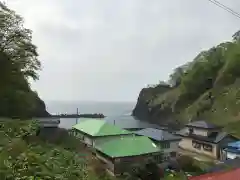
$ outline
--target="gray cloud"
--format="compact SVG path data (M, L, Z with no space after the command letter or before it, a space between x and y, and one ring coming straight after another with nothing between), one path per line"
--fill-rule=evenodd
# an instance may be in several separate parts
M120 0L80 0L76 1L54 0L49 1L45 0L38 1L26 0L7 0L7 4L23 16L26 21L26 26L33 30L34 42L38 46L43 67L39 81L32 83L33 88L37 89L41 97L46 100L78 100L135 101L141 88L152 83L156 83L160 80L166 80L171 72L175 67L193 59L199 52L226 40L230 40L233 33L238 30L239 20L223 10L215 6L206 0L197 1L187 0ZM233 0L222 0L220 1L240 12L240 2Z

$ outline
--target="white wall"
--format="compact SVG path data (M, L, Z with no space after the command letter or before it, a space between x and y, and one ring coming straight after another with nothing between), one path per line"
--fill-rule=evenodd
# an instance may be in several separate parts
M186 138L182 138L182 139L179 143L179 147L186 150L193 152L194 152L205 155L210 156L213 158L217 158L218 151L219 151L216 144L208 143L207 144L212 145L212 150L211 152L204 150L203 146L201 144L201 148L199 149L194 148L192 144L193 139L185 137ZM204 143L206 144L207 143L205 142L201 142Z
M88 146L93 146L93 139L92 139L88 137L84 136L84 140L83 140L85 144L90 145Z
M234 159L238 157L240 157L240 155L235 153L227 152L226 153L227 159Z
M177 152L178 150L178 145L180 141L181 140L177 141L169 141L170 145L170 147L168 148L162 148L161 146L161 142L157 143L158 147L159 145L160 151L162 151L164 157L169 157L171 152ZM162 143L164 143L163 141Z
M218 130L214 129L210 130L212 129L208 129L194 128L193 126L192 130L193 128L193 134L203 136L207 136L214 132L218 132ZM187 129L184 129L186 133L189 133L189 129L191 128L187 127L185 128Z
M193 134L199 135L202 136L208 136L210 133L215 132L217 131L213 129L214 130L203 129L197 128L191 127L193 128L187 127L186 127L180 131L183 133L187 133L188 134L189 133L189 129L193 129Z
M208 135L208 131L204 129L199 129L193 128L193 134L203 136L207 136Z
M90 145L88 146L93 146L93 139L92 139L89 137L85 135L80 132L75 131L73 134L81 141L85 144Z

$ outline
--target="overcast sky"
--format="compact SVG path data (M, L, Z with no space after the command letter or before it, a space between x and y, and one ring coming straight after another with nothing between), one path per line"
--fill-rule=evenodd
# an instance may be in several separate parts
M33 41L38 47L43 68L40 74L40 79L31 86L37 90L41 98L45 100L74 100L115 101L136 101L139 91L148 84L156 83L160 80L167 80L169 75L175 67L193 59L199 52L226 40L230 40L233 33L240 29L240 20L206 0L6 0L7 5L25 18L25 26L33 30ZM240 12L240 0L219 0L223 3Z

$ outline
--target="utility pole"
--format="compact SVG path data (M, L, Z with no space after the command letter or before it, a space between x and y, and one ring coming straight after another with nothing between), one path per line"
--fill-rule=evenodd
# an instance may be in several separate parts
M78 117L77 117L76 118L76 124L78 124ZM78 107L77 110L77 115L78 116L79 111L78 113Z

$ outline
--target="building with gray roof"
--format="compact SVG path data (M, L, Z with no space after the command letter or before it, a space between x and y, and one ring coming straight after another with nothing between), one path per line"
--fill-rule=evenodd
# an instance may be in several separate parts
M163 157L165 160L176 156L176 152L178 148L178 144L181 139L181 137L173 134L165 130L150 128L145 128L147 129L137 130L139 131L134 131L134 134L141 136L145 136L149 138L161 149L163 153Z
M222 128L218 126L211 123L209 123L205 121L194 121L189 123L185 126L188 127L200 128L205 129L218 129Z
M179 147L182 149L193 152L203 155L205 155L214 159L222 159L223 157L222 146L226 145L227 143L232 142L237 140L237 138L223 131L221 127L215 125L204 121L196 121L188 124L181 130L176 133L178 135L182 137L182 139L179 143Z

